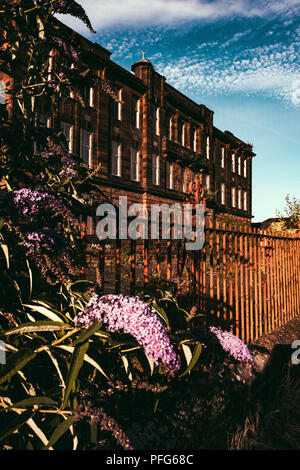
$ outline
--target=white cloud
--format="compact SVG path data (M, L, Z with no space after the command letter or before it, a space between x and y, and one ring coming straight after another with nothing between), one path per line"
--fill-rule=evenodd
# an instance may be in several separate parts
M147 0L120 0L113 2L110 0L81 0L80 3L85 9L90 18L94 28L99 32L102 28L141 24L168 24L179 21L193 21L202 20L213 21L218 19L231 17L235 15L247 17L262 17L277 14L282 14L285 16L292 16L300 10L300 0L257 0L254 2L250 0ZM62 15L58 15L64 22L78 31L83 32L87 34L87 30L81 22L69 16Z
M300 106L300 71L294 44L287 46L280 44L275 44L271 46L260 47L243 51L243 57L230 58L218 57L212 59L196 56L192 57L182 57L177 60L157 64L157 68L167 79L171 84L183 92L201 99L207 94L227 94L236 93L248 95L253 94L260 94L279 98L288 103L296 106Z

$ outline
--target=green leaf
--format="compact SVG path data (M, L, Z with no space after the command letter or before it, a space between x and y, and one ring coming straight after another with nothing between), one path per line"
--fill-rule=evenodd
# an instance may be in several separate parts
M3 251L6 259L7 269L9 269L9 253L8 246L5 244L2 243L0 244Z
M62 410L66 404L69 397L70 393L74 386L79 372L83 364L84 360L85 353L87 352L89 345L88 341L84 343L77 345L74 350L68 375L66 382L66 386L64 394L64 397L62 405Z
M165 322L167 326L168 328L169 326L169 321L166 313L164 309L158 305L156 301L154 301L151 303L151 307L162 317Z
M101 328L102 324L101 322L94 322L93 324L82 333L79 335L77 339L73 341L72 346L75 346L84 342L92 336L95 332Z
M27 300L30 300L32 293L32 288L33 282L32 271L30 267L30 265L27 259L26 258L26 263L28 268L29 278L29 299Z
M9 355L6 364L2 368L0 375L0 384L1 384L8 380L16 373L20 370L29 362L36 357L37 353L28 348L24 348L11 355Z
M0 436L0 441L4 439L11 434L22 427L35 413L34 411L26 411L21 414L13 418L9 424L2 432Z
M133 377L129 367L129 363L127 357L125 355L121 355L121 358L127 375L130 381L134 380L133 379Z
M23 303L24 307L28 307L37 312L38 312L54 321L61 321L62 319L66 320L66 317L62 314L61 313L49 308L50 307L46 304L43 305L47 305L47 307L43 306L36 305L30 304L24 304Z
M192 355L191 348L185 344L182 344L182 349L184 353L186 360L187 365L188 367L191 361L193 356Z
M53 400L48 397L42 396L33 396L35 397L28 398L15 403L7 408L5 408L5 410L13 408L24 408L31 407L35 405L39 405L54 406L58 404Z
M47 450L56 443L65 432L73 425L76 420L76 416L70 416L70 417L66 419L58 425L52 434L47 444L43 450Z
M202 351L202 345L199 343L198 342L194 349L192 358L187 368L183 373L178 376L181 377L182 377L191 371L196 364L199 358Z
M55 331L59 330L72 329L72 327L71 326L60 321L61 322L51 321L39 321L35 322L30 322L23 324L8 331L3 334L6 336L8 336L12 334L25 333L39 331Z
M103 375L109 380L108 376L105 373L98 363L96 361L86 354L84 357L84 361L88 363L92 366L94 367ZM56 346L56 347L64 350L71 353L74 351L74 348L70 346L67 346L63 345L65 346Z

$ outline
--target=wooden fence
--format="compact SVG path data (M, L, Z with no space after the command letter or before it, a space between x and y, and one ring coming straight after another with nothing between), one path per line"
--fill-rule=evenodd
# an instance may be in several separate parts
M114 293L127 293L133 295L148 288L157 289L164 283L176 283L178 297L184 299L186 307L197 306L198 313L206 314L205 321L211 323L227 323L232 332L248 343L263 334L273 330L300 314L300 236L279 232L269 232L247 227L228 226L211 223L205 230L205 240L203 248L198 251L184 251L184 241L172 240L120 240L87 242L88 262L90 267L88 275L94 276L95 268L98 264L104 273L104 291Z

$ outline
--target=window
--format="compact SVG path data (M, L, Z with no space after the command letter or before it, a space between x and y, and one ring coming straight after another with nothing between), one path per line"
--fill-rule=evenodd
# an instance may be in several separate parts
M247 211L247 191L244 191L243 196L243 207L244 211Z
M224 205L225 205L225 183L221 183L221 204Z
M241 209L242 209L242 191L240 188L238 191L238 208Z
M209 160L210 156L210 139L208 135L206 138L206 156Z
M182 143L183 135L183 123L181 119L179 119L178 122L178 143Z
M171 163L167 161L166 164L166 184L168 189L173 189L173 167L172 163Z
M67 143L67 147L70 153L71 152L72 154L73 150L73 127L71 124L64 122L61 121L60 125L61 131L62 131L64 136L66 139Z
M172 132L173 118L170 116L168 116L168 126L167 131L168 139L171 140L172 140L172 136L173 136Z
M133 95L132 98L132 114L131 112L132 120L132 126L136 128L140 128L140 101L138 97Z
M131 148L131 179L135 181L139 181L139 159L140 155L137 149Z
M221 148L221 168L225 168L225 148L223 145Z
M191 129L191 146L194 152L197 152L197 132L195 128L193 126Z
M82 160L90 166L91 166L92 162L92 133L83 129L81 129L80 134L80 156Z
M208 189L209 191L210 187L210 175L206 175L205 178L205 185L206 189Z
M112 101L112 116L115 121L117 120L121 121L122 119L122 89L118 87L114 87L114 89L113 89L117 98L117 100L116 102L113 98Z
M236 167L235 163L236 159L235 153L232 153L232 172L235 172L236 171Z
M120 143L113 141L112 144L112 151L111 170L111 175L116 176L120 177L121 175L121 148L122 148Z
M152 180L153 184L158 185L160 184L160 159L158 155L152 155Z
M84 86L82 90L82 96L84 103L88 106L93 106L93 88L88 86Z
M244 159L243 166L243 174L246 179L247 176L247 161L248 160Z
M186 136L187 130L187 125L184 123L182 126L181 143L182 146L186 146L187 140Z
M238 174L241 175L241 156L238 156Z
M232 207L236 207L236 188L234 187L233 186L231 190L232 200Z
M159 136L160 134L160 108L155 105L153 105L153 134Z

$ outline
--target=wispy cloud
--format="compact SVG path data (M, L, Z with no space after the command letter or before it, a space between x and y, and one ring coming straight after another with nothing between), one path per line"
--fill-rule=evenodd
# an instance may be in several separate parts
M201 20L210 21L237 16L248 17L246 18L271 16L280 14L286 17L292 16L300 10L300 0L256 0L255 2L251 0L140 0L120 0L113 2L110 0L81 0L81 4L86 10L92 22L94 28L99 31L104 28L141 24L167 24L180 21L197 21ZM86 28L78 21L70 17L65 17L64 21L69 25L78 31L87 33Z
M190 56L183 56L177 59L171 59L157 64L158 69L168 80L171 84L186 93L193 94L196 98L201 100L205 94L230 94L235 93L247 95L259 94L279 98L289 104L300 106L300 69L297 60L297 54L298 42L285 46L279 43L272 45L244 50L232 57L218 56L210 59L198 55Z

